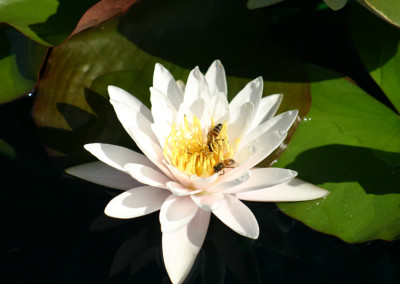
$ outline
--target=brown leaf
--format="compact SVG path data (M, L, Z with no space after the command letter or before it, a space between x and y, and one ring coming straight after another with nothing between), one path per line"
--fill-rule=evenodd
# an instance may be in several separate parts
M86 29L93 27L102 23L114 17L124 13L134 4L140 1L136 0L102 0L97 3L90 8L86 12L83 16L78 23L76 27L70 36L78 33Z

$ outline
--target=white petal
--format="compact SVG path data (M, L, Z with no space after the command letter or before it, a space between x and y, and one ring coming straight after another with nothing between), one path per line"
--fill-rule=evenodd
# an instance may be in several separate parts
M224 193L233 193L257 190L265 188L274 186L288 181L292 179L297 176L297 172L292 170L277 168L260 168L254 169L254 168L250 170L251 172L251 177L243 183L239 185L227 189Z
M207 80L211 95L214 95L221 92L222 93L226 96L227 96L227 88L226 77L224 68L222 64L219 60L215 60L211 65L205 75L205 76Z
M171 181L166 183L167 188L174 194L178 196L185 196L199 193L203 191L202 189L193 190L185 187L180 184L176 182Z
M214 174L206 178L202 178L197 176L198 175L192 175L190 178L190 180L195 188L204 190L210 188L215 182L218 178L218 174Z
M108 204L105 209L105 214L111 217L124 219L133 218L149 214L156 211L160 209L162 205L165 200L171 193L167 190L159 188L148 186L143 186L126 191L112 199Z
M174 232L180 229L191 221L197 212L199 208L192 200L189 196L179 197L174 195L170 195L166 200L162 206L160 211L160 215L161 231L165 233Z
M185 91L186 86L184 82L181 80L177 80L176 83L182 95L182 98Z
M284 183L267 188L253 191L238 193L234 196L242 200L257 201L286 202L293 201L303 201L316 199L324 197L328 195L329 191L318 187L312 184L308 183L296 178L291 180Z
M261 99L263 88L263 82L262 77L259 77L248 83L235 97L234 97L229 106L231 115L232 114L236 112L237 112L242 105L247 102L252 102L254 106L255 109L257 110L259 103Z
M243 137L239 146L239 150L244 145L252 144L252 141L258 139L259 136L269 131L288 131L295 120L297 118L298 112L297 110L292 110L278 115L256 127Z
M131 176L135 179L144 184L145 184L156 187L166 188L166 183L171 180L171 179L166 176L157 168L155 169L151 167L146 166L139 164L129 163L124 166L124 167Z
M134 111L140 112L142 114L150 121L153 119L150 111L142 102L132 95L126 91L118 87L109 85L111 86L108 86L108 92L111 99L117 102L122 103L127 105Z
M139 131L134 132L134 139L137 145L142 152L148 157L150 161L156 165L165 174L173 180L173 176L166 166L165 166L163 162L164 158L163 156L163 152L159 144L154 142L153 140L143 133Z
M170 233L163 233L162 240L163 257L167 272L172 282L177 284L182 283L190 271L204 241L208 228L210 217L210 213L202 210L198 210L197 213L191 222L176 232Z
M217 209L220 205L225 196L224 194L220 193L212 193L214 194L200 195L191 195L192 200L197 204L197 206L206 211L212 211Z
M218 217L221 221L233 230L239 234L253 239L257 239L259 234L259 227L256 219L250 209L239 200L235 197L229 194L225 194L225 198L217 209L213 211L214 215Z
M190 112L193 115L197 117L200 121L201 125L205 125L205 124L210 122L211 119L210 112L211 111L206 108L206 100L205 100L202 98L201 98L191 103L193 104L189 106ZM193 118L189 116L187 116L189 121L192 122Z
M165 122L163 123L158 122L157 124L152 124L151 127L153 131L153 132L156 136L162 149L165 147L165 143L167 138L171 132L171 125Z
M180 107L179 106L183 100L183 95L170 72L164 67L160 64L158 62L155 66L153 81L153 87L159 90L166 95L176 110Z
M103 162L121 171L127 172L124 166L128 163L134 163L146 165L146 166L155 168L155 165L145 156L127 148L115 145L99 143L85 144L84 148Z
M153 132L151 128L152 121L148 120L144 115L139 112L133 111L127 104L121 103L113 100L109 100L113 106L119 120L124 128L127 132L136 142L135 133L138 131L143 132L147 136L152 139L153 142L158 142L156 137Z
M126 190L133 188L144 185L137 181L127 174L108 165L99 161L83 164L66 169L65 172L76 177L98 184L104 186L117 189Z
M207 108L213 110L210 114L210 115L214 120L215 123L222 123L229 120L229 104L226 95L222 93L218 93L213 97L212 97Z
M230 142L234 142L238 138L242 138L246 134L251 123L254 111L254 106L252 102L246 102L233 114L230 110L230 115L227 132L228 136Z
M277 148L284 140L287 134L286 132L272 131L274 132L267 132L262 135L257 139L252 141L253 144L245 146L237 152L234 158L238 166L232 169L220 177L220 182L227 181L239 177L244 170L249 169L256 165L263 160Z
M251 178L251 172L248 170L246 170L239 175L239 177L232 180L227 181L218 183L218 184L212 187L207 190L209 192L223 192L233 187L239 186L244 183Z
M195 69L190 72L186 86L183 101L186 106L192 106L192 104L200 99L202 99L206 101L210 99L209 90L209 89L206 78L204 76L200 71L198 67L195 68Z
M187 119L189 123L192 123L194 114L192 114L192 112L188 106L186 104L182 103L179 108L176 118L176 121L177 125L184 125L184 117L186 116Z
M278 109L281 103L283 98L283 94L273 94L275 95L270 95L262 98L257 109L256 109L252 124L251 123L250 129L254 128L258 125L264 122L265 122L273 117Z
M172 104L166 96L158 90L154 88L150 88L151 96L151 98L150 96L152 106L151 111L154 119L154 123L158 124L161 123L165 122L170 125L169 129L176 120L177 110Z
M175 180L183 186L187 188L188 188L191 186L191 182L189 176L184 173L164 160L163 162L164 164L169 170L172 174Z

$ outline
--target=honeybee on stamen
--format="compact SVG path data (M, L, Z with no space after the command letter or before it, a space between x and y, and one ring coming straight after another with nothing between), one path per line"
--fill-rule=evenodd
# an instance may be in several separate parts
M233 164L234 165L236 163L235 160L231 159L226 159L216 164L213 169L214 169L214 173L218 173L219 175L223 175L225 172L224 168L234 168ZM219 172L223 171L222 172L222 173Z
M210 130L207 135L207 144L209 148L209 151L211 152L213 151L212 147L215 140L216 141L219 134L222 128L222 125L223 124L219 123L211 129Z

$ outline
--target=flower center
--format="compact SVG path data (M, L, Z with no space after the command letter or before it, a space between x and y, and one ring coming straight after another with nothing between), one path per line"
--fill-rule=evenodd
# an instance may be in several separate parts
M219 124L215 125L213 119L211 119L211 127L207 133L203 133L200 121L194 115L192 124L190 124L185 115L184 120L184 125L177 126L174 124L169 135L166 140L163 152L165 158L175 167L189 175L193 174L202 177L207 177L212 175L220 170L218 166L222 162L232 159L237 149L240 139L239 138L230 146L227 133L227 123Z

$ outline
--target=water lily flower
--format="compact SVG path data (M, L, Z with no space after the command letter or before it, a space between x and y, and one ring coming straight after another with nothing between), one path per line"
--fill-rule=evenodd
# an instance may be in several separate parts
M159 218L161 223L163 256L166 269L172 282L181 283L188 274L203 243L209 224L211 213L237 233L255 240L259 234L258 224L250 209L241 201L300 201L320 198L327 195L327 191L295 178L296 171L277 168L253 168L283 143L288 131L298 114L296 109L274 116L282 100L282 95L278 94L262 97L263 79L259 77L247 84L229 103L227 97L227 86L224 68L218 59L209 68L204 76L197 67L190 73L186 84L175 80L168 70L156 63L151 91L151 110L128 92L114 86L108 87L111 102L122 125L144 154L138 153L123 147L100 143L88 144L83 146L101 161L81 165L67 169L67 173L99 184L125 191L112 199L104 210L106 215L117 218L134 218L160 210Z

